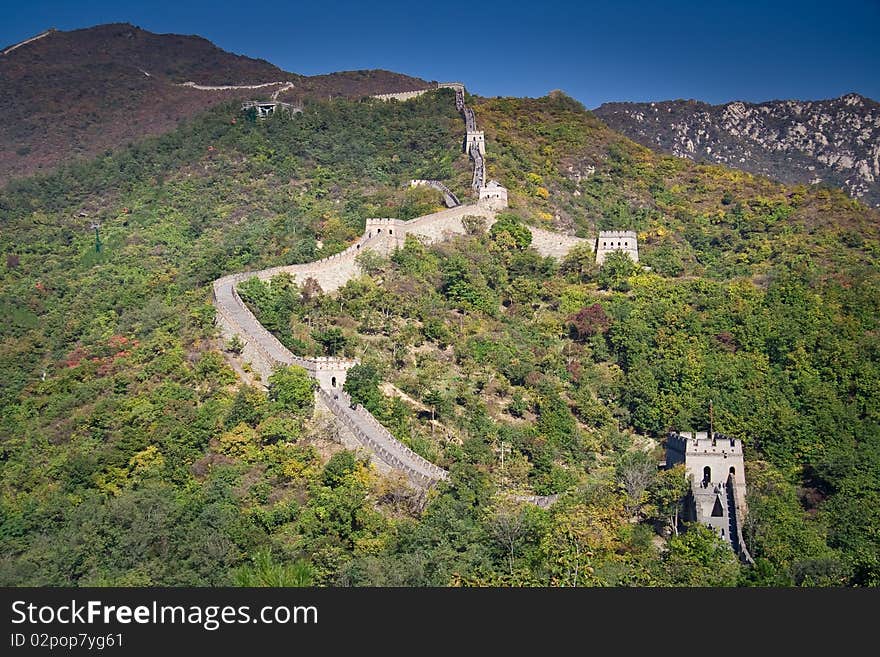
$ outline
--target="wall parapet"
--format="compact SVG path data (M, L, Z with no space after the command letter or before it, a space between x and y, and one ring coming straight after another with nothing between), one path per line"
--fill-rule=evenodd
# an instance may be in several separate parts
M444 201L448 209L460 205L458 197L444 184L440 181L436 180L414 179L410 181L410 187L424 186L428 186L438 190L444 195Z
M378 94L371 96L373 98L384 101L394 100L403 101L418 97L432 90L431 88L426 88L428 89L414 90L394 93Z

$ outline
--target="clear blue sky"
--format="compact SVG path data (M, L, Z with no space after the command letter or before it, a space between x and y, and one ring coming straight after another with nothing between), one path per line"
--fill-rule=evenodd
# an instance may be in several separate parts
M110 22L129 22L151 31L202 35L226 50L268 60L286 70L306 74L365 68L385 68L429 79L464 81L471 91L483 95L541 96L554 89L562 89L592 108L606 101L692 98L718 103L736 99L759 101L780 98L819 99L855 92L880 100L880 0L716 0L688 1L638 0L563 2L556 0L479 0L475 2L363 1L211 0L143 1L9 0L0 8L0 43L9 45L50 27L72 29Z

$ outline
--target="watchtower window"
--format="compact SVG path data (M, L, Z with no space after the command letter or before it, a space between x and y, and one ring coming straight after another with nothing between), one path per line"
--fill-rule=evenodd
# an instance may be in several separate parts
M705 466L703 470L703 481L704 485L708 484L711 480L711 470L710 466Z
M604 242L603 240L603 247L607 247L607 242Z
M393 234L393 229L389 229L389 234Z
M331 386L335 388L337 385L337 380L335 376L334 375L331 379Z
M729 469L729 473L731 476L735 476L735 467L731 466Z

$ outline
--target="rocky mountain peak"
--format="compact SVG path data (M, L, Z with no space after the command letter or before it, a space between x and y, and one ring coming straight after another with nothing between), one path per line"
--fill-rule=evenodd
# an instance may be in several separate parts
M711 105L695 101L670 101L646 103L607 103L596 109L595 113L611 127L643 145L681 157L722 164L772 178L790 184L830 185L842 188L852 196L870 205L880 206L880 104L857 93L850 93L835 99L811 101L778 100L761 103L735 101L719 105Z

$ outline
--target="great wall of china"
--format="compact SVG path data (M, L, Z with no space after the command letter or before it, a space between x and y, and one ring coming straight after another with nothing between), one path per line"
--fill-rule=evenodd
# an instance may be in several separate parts
M10 46L0 52L0 55L7 55L17 49L40 39L44 38L57 31L55 28L51 28L45 31L27 39Z
M316 380L316 411L329 413L337 420L340 441L349 449L370 454L373 466L383 473L401 472L418 488L426 489L448 478L448 472L420 456L398 440L367 411L342 390L347 371L358 361L333 357L305 358L296 356L258 322L235 290L238 284L253 277L266 281L279 274L288 274L301 283L312 277L326 293L335 291L360 274L356 258L361 251L372 250L387 254L402 246L408 234L430 244L465 232L464 217L483 217L488 228L495 220L496 212L507 207L507 190L495 181L486 182L485 133L477 129L474 111L465 104L465 89L462 83L441 83L432 88L373 96L381 100L407 101L439 88L454 89L456 106L465 121L464 149L474 163L472 186L478 200L476 204L462 205L456 195L439 180L411 180L411 186L429 186L441 192L448 209L408 221L389 218L368 218L362 238L341 252L309 263L276 267L224 276L213 283L213 298L219 332L227 340L237 336L242 342L241 358L258 374L264 386L278 365L299 365ZM747 509L742 443L712 432L672 433L667 437L667 464L684 463L692 486L685 502L686 518L711 528L747 563L753 563L742 533ZM249 101L242 109L254 107L263 119L280 107L292 115L303 108L278 101L280 94L294 87L288 80L257 84L212 86L186 82L178 85L206 91L276 88L269 101ZM530 226L533 247L544 257L562 258L576 245L594 242ZM597 263L601 264L611 251L622 251L638 263L637 233L630 231L600 231L594 243ZM557 500L557 496L513 495L516 500L547 508ZM0 51L1 57L57 31L52 28Z
M465 104L465 87L460 82L437 85L455 90L456 106L465 119L466 129L464 148L474 163L473 186L478 202L464 206L440 181L412 181L412 184L427 184L443 191L448 206L454 198L454 207L408 221L389 218L367 218L364 234L353 244L341 252L309 263L283 266L225 276L213 282L213 294L218 328L225 339L239 338L243 344L241 356L260 377L264 384L278 365L299 365L317 380L316 412L329 412L338 421L341 442L348 448L367 452L378 469L386 472L401 471L417 486L428 487L448 477L447 471L421 457L395 438L364 408L354 403L342 389L347 372L358 361L341 358L305 358L296 356L260 324L239 296L235 286L252 277L268 280L279 274L289 274L300 284L312 277L326 294L335 291L360 274L356 259L361 251L372 250L386 254L403 245L407 235L412 235L427 243L437 242L466 232L463 218L468 217L483 217L488 228L494 222L497 211L507 207L507 191L494 180L486 184L484 133L478 131L473 110ZM573 246L593 241L531 227L534 248L544 256L562 258ZM376 96L381 99L407 100L431 90Z

